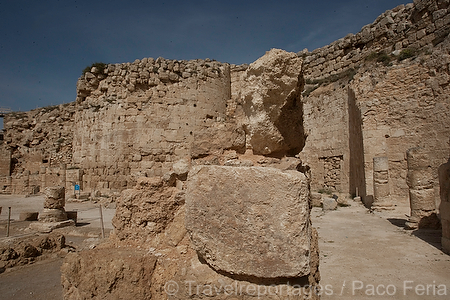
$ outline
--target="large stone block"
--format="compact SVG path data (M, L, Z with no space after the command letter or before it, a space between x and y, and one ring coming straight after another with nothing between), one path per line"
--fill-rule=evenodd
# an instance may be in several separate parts
M119 240L125 240L123 239L145 241L162 232L173 219L178 209L184 202L184 192L179 190L168 182L163 180L163 178L155 177L150 178L142 177L137 180L136 186L132 189L124 190L117 202L115 215L112 220L112 224L115 228L114 235Z
M388 157L374 157L373 160L373 168L374 172L388 171L389 169L389 162Z
M66 214L64 209L54 209L44 208L42 212L39 215L39 221L44 222L59 222L67 220L67 214Z
M188 177L186 197L186 226L193 244L199 255L215 270L235 275L252 276L260 278L300 277L310 274L311 225L310 225L309 180L304 174L296 171L282 171L272 168L246 167L198 166L191 170Z
M418 147L414 148L411 148L407 150L406 155L407 153L407 158L408 170L421 170L430 167L430 161L429 156L427 152L424 148Z
M375 181L374 186L374 195L377 200L382 200L380 199L388 198L390 195L390 188L389 184L377 184Z
M303 88L303 81L298 79L302 71L302 60L296 54L277 49L272 49L248 67L242 81L240 93L244 111L247 118L247 129L249 134L248 138L255 154L281 154L285 153L296 154L302 150L306 138L303 126L303 109L301 95Z

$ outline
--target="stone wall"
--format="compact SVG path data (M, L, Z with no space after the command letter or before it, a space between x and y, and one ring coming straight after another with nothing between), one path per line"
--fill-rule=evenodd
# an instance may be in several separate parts
M286 170L264 167L197 166L169 177L140 178L133 189L124 190L117 203L116 213L113 222L115 229L109 239L92 250L81 251L67 256L61 269L64 299L77 299L88 297L94 299L121 298L131 294L140 299L271 299L320 299L320 286L318 236L310 221L310 195L308 175L294 170L299 161L294 158L294 169ZM247 158L260 161L263 157L248 155Z
M173 163L180 159L190 158L192 144L205 129L223 124L226 118L227 102L231 97L230 82L230 65L208 60L176 61L159 58L138 60L133 63L110 65L103 72L93 69L85 74L78 82L77 112L75 118L72 165L83 169L83 188L88 191L97 190L121 190L135 185L137 176L161 176L171 170Z
M11 154L9 162L4 155L4 160L0 161L0 168L10 168L10 179L6 178L6 171L0 178L7 186L6 190L15 194L33 194L39 191L41 187L65 184L65 165L72 162L72 147L75 107L75 103L66 104L41 108L26 112L16 112L7 114L4 119L4 129L5 133L3 149Z
M308 136L305 147L301 155L302 159L312 167L312 188L316 190L327 187L326 161L334 157L342 157L340 187L337 191L356 195L356 189L368 205L373 195L372 157L385 156L389 157L391 190L395 203L408 202L408 188L406 184L406 161L405 154L407 149L420 146L428 149L434 170L446 159L447 136L450 132L448 111L449 51L450 14L448 14L448 1L427 0L399 6L382 14L371 24L365 26L355 35L351 34L322 48L309 52L305 50L298 53L304 60L305 89L303 93L305 130ZM436 203L440 199L436 190ZM437 188L437 171L434 175Z
M0 176L9 176L11 172L11 153L5 146L4 148L3 142L0 142Z
M446 160L447 137L450 133L448 110L450 47L448 35L450 31L449 2L442 0L427 0L399 6L387 11L355 35L351 34L320 49L299 52L297 56L275 49L250 65L235 66L208 60L182 61L146 58L130 63L96 66L86 71L77 84L77 99L74 103L7 115L5 119L5 149L11 151L11 178L2 177L1 181L16 193L31 193L48 184L60 182L69 186L76 182L86 191L120 191L134 185L139 176L160 176L172 170L173 164L179 160L218 155L226 148L242 152L252 150L257 154L275 157L298 155L312 169L312 190L328 189L353 195L360 194L367 205L373 195L373 157L384 156L389 158L390 190L394 203L407 203L406 166L406 149L419 146L427 150L434 170ZM80 174L69 180L65 170L80 170ZM439 202L436 171L434 177L436 204ZM278 77L282 83L279 87L275 81Z
M356 34L350 34L326 46L310 52L305 51L298 53L305 58L305 77L313 81L330 79L330 76L342 77L347 70L359 68L362 62L373 52L384 51L388 54L394 51L401 51L405 49L431 49L445 39L450 31L450 16L447 12L449 1L445 0L415 0L414 3L399 6L382 14L371 24L365 26Z

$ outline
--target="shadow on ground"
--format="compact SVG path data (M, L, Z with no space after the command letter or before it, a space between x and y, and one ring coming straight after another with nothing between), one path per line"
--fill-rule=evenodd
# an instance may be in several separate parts
M441 236L442 238L442 230L440 229L418 229L411 232L411 235L415 236L436 248L442 251ZM387 220L393 225L398 227L400 228L404 228L407 221L406 219L400 218L388 218Z

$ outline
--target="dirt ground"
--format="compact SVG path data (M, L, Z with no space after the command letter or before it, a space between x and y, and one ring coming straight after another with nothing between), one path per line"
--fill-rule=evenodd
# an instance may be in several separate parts
M0 274L0 299L35 300L53 299L55 300L62 299L62 289L60 281L61 274L60 270L66 251L59 253L55 253L44 260L39 260L33 264L6 269L4 273ZM65 207L67 211L72 210L77 211L77 227L68 227L55 230L64 234L66 238L66 244L76 248L76 249L87 248L101 241L102 237L99 204L88 201L84 202L67 202ZM11 207L10 238L32 236L37 233L28 229L30 221L19 221L19 216L21 212L40 212L43 208L44 199L42 196L30 197L25 197L5 195L0 195L0 205L2 209L0 216L0 240L6 239L8 212L8 207ZM115 211L114 207L102 207L103 221L106 239L113 227L111 221Z
M396 210L371 213L360 203L352 202L350 207L340 207L335 211L331 211L324 213L318 208L313 208L312 225L318 228L319 236L321 284L323 289L322 299L406 299L410 300L421 299L450 299L450 256L441 252L441 230L430 230L408 231L403 229L410 207L396 207Z
M437 230L406 231L402 228L409 212L409 207L397 207L392 211L371 213L359 203L352 202L350 207L340 207L335 211L324 212L318 208L314 208L312 214L312 222L319 232L320 263L322 299L450 299L450 257L441 251L440 238L441 232ZM60 283L60 268L64 255L57 253L53 257L30 265L9 269L0 276L0 299L62 299L62 289ZM68 244L78 248L85 247L100 237L101 231L98 205L90 202L83 203L67 203L66 210L77 210L79 227L59 229L66 235ZM3 208L0 218L0 237L5 235L6 229L7 207L12 206L12 218L11 235L31 234L26 229L29 222L17 222L20 211L41 211L43 197L22 198L0 195L0 204ZM107 236L112 227L111 222L114 212L114 208L104 208L103 213Z

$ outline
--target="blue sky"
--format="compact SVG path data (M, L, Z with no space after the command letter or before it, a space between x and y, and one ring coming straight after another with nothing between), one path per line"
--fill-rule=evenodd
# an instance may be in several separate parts
M94 62L116 63L129 62L146 57L186 60L200 58L209 58L234 64L251 63L273 47L295 52L308 48L310 52L350 33L356 33L365 25L371 23L384 11L413 1L385 0L337 0L294 1L272 0L252 1L239 0L217 1L213 0L201 1L148 0L144 1L47 0L43 1L15 0L0 1L0 106L22 111L50 105L72 102L76 97L76 82L84 68Z

